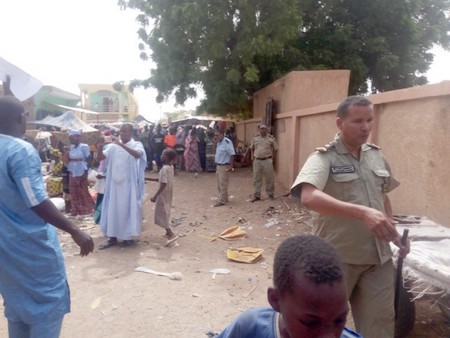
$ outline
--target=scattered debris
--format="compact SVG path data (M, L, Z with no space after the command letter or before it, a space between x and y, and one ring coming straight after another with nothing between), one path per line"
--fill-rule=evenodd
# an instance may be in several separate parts
M271 206L264 212L264 213L269 216L273 216L275 214L279 214L280 212L280 210L277 210L275 207Z
M248 222L245 218L241 217L238 218L238 223L244 224Z
M256 283L249 292L245 295L244 294L244 298L248 298L256 289L258 286L258 284Z
M212 242L216 240L218 237L216 236L212 236L198 235L201 237L207 239Z
M265 228L269 228L275 225L279 224L279 223L278 219L277 219L273 217L271 218L270 218L264 226Z
M92 302L90 307L92 308L90 309L95 309L99 307L101 302L101 297L96 298L93 302Z
M238 226L235 226L231 227L222 232L219 236L219 238L229 241L236 240L246 237L247 233Z
M291 209L288 204L287 204L283 198L281 198L282 201L285 205L287 209L287 210L291 210Z
M182 216L177 218L172 218L171 223L171 227L176 227L181 224L182 224L182 220L188 217L186 216Z
M191 230L185 231L180 233L179 231L178 235L180 237L184 237L190 234L196 230L192 229Z
M223 275L227 275L231 273L232 272L228 269L224 268L215 268L217 269L213 269L209 271L209 273Z
M240 248L231 248L227 250L227 258L234 261L245 263L253 263L257 261L262 258L262 254L265 250L260 248L246 247L242 247Z
M167 277L172 280L181 280L184 278L183 277L182 273L177 271L168 273L155 271L142 266L135 268L134 271L142 272L156 275L160 276L164 276Z

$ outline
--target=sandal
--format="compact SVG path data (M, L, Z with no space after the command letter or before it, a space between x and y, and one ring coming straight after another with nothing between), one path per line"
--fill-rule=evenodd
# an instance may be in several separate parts
M111 238L109 239L101 244L100 243L99 250L103 250L116 245L118 244L118 242L116 238L113 239Z
M165 247L166 246L168 246L173 243L180 238L179 237L177 234L176 236L166 241Z

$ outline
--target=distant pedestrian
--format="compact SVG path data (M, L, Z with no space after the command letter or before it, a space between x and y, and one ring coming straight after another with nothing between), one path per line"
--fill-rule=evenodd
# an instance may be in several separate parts
M176 159L176 153L172 148L168 148L163 151L161 158L163 166L159 173L159 179L149 179L152 181L159 181L159 187L156 193L151 199L152 202L156 202L155 209L155 224L160 226L166 230L166 236L168 240L166 245L175 241L178 237L173 231L170 225L170 217L173 195L173 189L174 171L173 164Z
M157 166L157 170L159 171L160 170L162 166L161 157L162 152L165 148L164 138L165 134L163 133L162 128L160 124L158 124L154 133L150 136L150 140L149 140L151 147L153 151L154 160Z
M273 159L278 148L278 145L276 139L268 133L268 127L265 125L260 125L259 128L260 134L253 137L250 147L253 164L253 177L254 195L251 201L252 203L261 199L261 192L263 180L265 180L267 194L270 199L274 199L274 186L273 163Z
M198 144L198 150L200 163L203 171L206 171L206 133L204 129L202 127L204 126L197 126L196 131L197 136L199 141Z
M193 172L202 172L202 168L200 163L198 147L199 140L196 134L196 131L193 127L189 132L189 133L185 141L184 162L186 171Z
M149 139L150 133L149 126L147 125L145 125L141 132L140 140L144 147L144 148L146 155L148 161L150 157L149 146ZM148 168L148 165L147 166Z
M215 157L217 182L219 195L217 201L214 205L214 207L219 207L225 205L228 201L228 189L230 176L230 172L234 170L234 158L235 152L234 147L232 143L229 139L224 136L224 132L221 128L215 132L216 150Z
M150 172L153 171L154 150L153 147L152 139L154 134L154 125L150 125L148 131L148 139L146 144L142 144L145 146L143 147L147 147L148 153L146 154L147 156L147 168Z
M94 188L97 192L97 196L95 204L94 216L93 217L96 224L100 224L101 215L101 211L103 203L106 182L107 160L108 159L104 158L106 159L100 160L97 172L96 181ZM105 150L108 145L112 142L112 136L109 134L104 134L103 139L104 143L103 150Z
M205 155L206 159L205 163L206 169L205 171L210 172L215 172L216 170L215 157L215 149L214 134L214 130L212 129L208 129L206 133L206 137L205 142L206 142Z
M92 159L89 147L87 144L80 142L81 138L81 131L77 130L69 130L69 139L71 143L68 155L68 161L67 168L69 172L69 187L71 199L71 215L76 216L93 215L94 202L89 192L88 171Z
M164 142L165 146L173 149L177 142L176 133L176 128L177 127L173 126L169 128L169 133L164 136Z

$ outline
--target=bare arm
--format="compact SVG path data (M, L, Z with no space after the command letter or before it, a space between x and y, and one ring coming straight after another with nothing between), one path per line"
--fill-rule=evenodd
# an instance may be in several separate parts
M167 183L160 183L160 185L158 191L156 193L151 199L152 202L155 202L157 198L166 187L167 185Z
M230 171L234 171L234 155L231 155L230 158L230 165L229 169Z
M250 149L251 159L253 162L254 158L254 154L255 148L254 143L254 139L252 139L252 141L250 145Z
M92 252L94 248L94 243L91 237L86 233L82 231L77 227L59 211L48 198L38 205L32 208L33 212L37 214L41 218L45 221L66 232L70 234L75 242L80 248L80 255L85 256Z
M104 138L100 138L96 145L97 149L97 161L99 162L105 159L106 159L106 157L103 152L103 147L105 143L104 142Z

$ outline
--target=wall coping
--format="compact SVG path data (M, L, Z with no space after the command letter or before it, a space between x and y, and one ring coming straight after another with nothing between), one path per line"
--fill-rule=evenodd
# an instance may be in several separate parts
M251 123L256 122L262 122L262 118L258 117L257 118L245 119L246 120L236 121L235 123L236 125L243 124Z
M374 105L388 103L414 100L433 97L447 96L450 95L450 79L436 84L431 84L403 89L374 94L367 96ZM281 119L326 113L336 110L340 102L339 102L290 111L274 115L274 119ZM250 119L245 121L251 121Z

